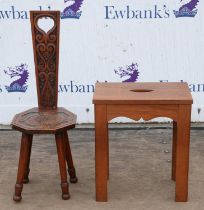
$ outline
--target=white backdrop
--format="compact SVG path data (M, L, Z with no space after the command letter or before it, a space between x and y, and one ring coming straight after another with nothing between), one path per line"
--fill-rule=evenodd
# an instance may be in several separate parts
M204 15L204 1L186 0L182 2L179 0L148 0L144 1L138 0L96 0L98 1L84 0L68 1L60 0L51 1L27 0L0 0L0 123L6 124L11 122L12 117L17 113L33 106L37 106L37 102L32 45L29 15L29 10L51 9L61 11L75 3L82 3L77 12L81 12L81 18L74 18L68 14L66 18L61 19L60 52L59 83L59 106L64 106L78 115L78 123L94 122L92 99L95 81L121 82L127 79L128 75L121 78L114 70L122 69L127 71L127 66L137 62L139 75L135 82L157 82L161 81L178 82L183 81L188 82L194 99L192 114L192 121L204 121ZM17 73L11 77L12 69L15 73L20 65L24 64L23 70L26 69L29 74L26 82L22 87L28 86L25 92L19 92L10 88L15 92L8 92L6 86L11 87L13 82L22 78ZM179 14L186 16L186 14L194 14L194 17L180 17L176 18L173 11L177 11L187 2L193 9Z

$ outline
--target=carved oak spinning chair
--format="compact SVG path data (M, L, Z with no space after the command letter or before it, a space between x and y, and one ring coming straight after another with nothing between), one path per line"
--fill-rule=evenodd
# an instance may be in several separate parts
M76 183L77 179L72 159L71 151L67 134L67 130L75 127L76 119L76 115L63 108L57 108L58 92L58 74L59 52L59 45L60 13L59 11L31 11L30 13L32 32L34 55L36 78L38 98L38 108L33 108L31 109L16 115L12 122L12 128L16 129L22 132L20 155L17 177L17 181L15 187L15 193L13 199L15 201L19 201L23 198L21 196L23 185L23 183L29 183L29 167L32 143L33 134L55 134L61 179L62 199L70 199L69 191L67 179L66 162L68 166L68 172L70 176L70 183ZM54 25L47 33L39 27L39 20L43 18L48 18L52 20Z

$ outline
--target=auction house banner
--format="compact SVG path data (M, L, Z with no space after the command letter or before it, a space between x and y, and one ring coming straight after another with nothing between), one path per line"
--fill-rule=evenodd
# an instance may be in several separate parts
M35 79L35 71L32 44L29 10L61 10L59 82L59 100L58 105L63 106L78 115L78 123L85 123L94 122L94 108L92 104L92 99L96 82L188 82L194 101L192 112L192 121L204 121L204 1L196 0L102 0L57 0L53 1L47 0L0 0L0 124L9 124L15 114L37 105L37 97ZM117 118L116 122L131 122L126 118ZM45 20L44 27L49 27L50 22ZM160 118L153 121L165 121L170 119Z

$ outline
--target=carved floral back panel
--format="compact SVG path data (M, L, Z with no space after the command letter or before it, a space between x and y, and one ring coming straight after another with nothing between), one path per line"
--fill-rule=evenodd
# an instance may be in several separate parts
M52 109L57 109L58 89L58 75L59 53L59 39L60 17L60 11L30 11L30 17L32 30L32 34L34 55L36 79L38 98L38 103L39 109L47 110ZM48 30L42 28L39 23L45 21L49 20L53 22L52 28Z

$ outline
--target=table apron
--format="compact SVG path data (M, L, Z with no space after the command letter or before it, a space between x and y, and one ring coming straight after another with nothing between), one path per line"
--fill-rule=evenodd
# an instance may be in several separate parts
M164 104L166 105L107 105L107 121L109 121L117 117L127 117L134 120L140 120L141 118L147 121L158 117L166 117L171 119L175 121L177 121L179 108L179 105L168 105Z

